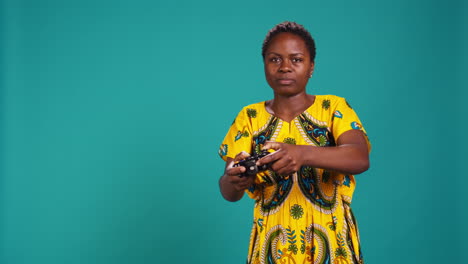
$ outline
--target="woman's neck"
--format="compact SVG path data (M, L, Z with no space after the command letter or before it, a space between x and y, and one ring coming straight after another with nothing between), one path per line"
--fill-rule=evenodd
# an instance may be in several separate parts
M266 102L266 107L267 111L284 121L289 122L302 113L307 109L314 103L315 99L315 95L309 95L305 93L287 97L283 96L275 95L274 99Z

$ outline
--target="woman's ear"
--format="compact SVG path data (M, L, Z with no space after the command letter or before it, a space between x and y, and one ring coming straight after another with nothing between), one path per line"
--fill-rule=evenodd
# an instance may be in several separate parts
M310 68L310 73L309 78L311 78L313 74L314 68L314 64L312 61Z

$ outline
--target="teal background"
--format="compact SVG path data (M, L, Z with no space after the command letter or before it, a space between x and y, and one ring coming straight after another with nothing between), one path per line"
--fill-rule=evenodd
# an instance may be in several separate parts
M1 4L0 69L0 263L17 264L28 263L245 263L251 223L252 201L246 198L235 204L223 201L216 184L224 165L217 155L218 147L234 117L243 105L271 98L272 94L264 79L260 48L266 32L274 25L285 20L297 21L310 30L317 42L316 72L308 87L312 94L336 94L347 98L359 114L373 145L370 170L357 177L358 185L352 205L360 226L362 246L366 263L455 263L465 260L467 226L466 196L467 174L463 167L468 153L465 129L467 88L468 7L465 1L328 1L151 1L63 1L2 0Z

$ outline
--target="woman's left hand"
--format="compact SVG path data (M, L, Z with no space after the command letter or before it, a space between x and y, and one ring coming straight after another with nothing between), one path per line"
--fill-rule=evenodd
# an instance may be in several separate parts
M350 130L339 136L336 146L324 147L319 147L311 145L294 145L276 142L267 142L262 149L273 149L277 151L270 154L261 159L257 163L258 165L269 164L272 170L282 175L289 175L300 170L301 166L307 166L335 171L346 174L359 174L365 171L369 168L369 146L363 132L359 130Z
M270 168L277 173L281 175L289 175L296 172L300 169L303 164L303 160L302 158L304 154L303 152L302 146L288 144L284 143L276 142L268 142L264 145L263 149L272 149L276 150L276 151L266 156L258 161L256 165L270 164Z

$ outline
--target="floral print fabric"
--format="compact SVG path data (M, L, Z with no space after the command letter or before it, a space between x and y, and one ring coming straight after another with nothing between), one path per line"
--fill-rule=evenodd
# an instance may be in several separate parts
M347 175L318 168L303 166L297 173L284 177L278 175L271 170L257 174L254 185L245 192L255 201L252 228L247 263L363 263L357 225L350 206L355 186L354 175ZM305 111L290 122L286 122L268 113L265 108L265 101L244 107L233 123L219 149L219 154L225 161L228 157L233 158L242 151L250 153L259 152L266 141L275 141L291 144L327 147L333 146L341 134L353 129L364 130L357 115L344 98L331 95L317 95L313 104Z

